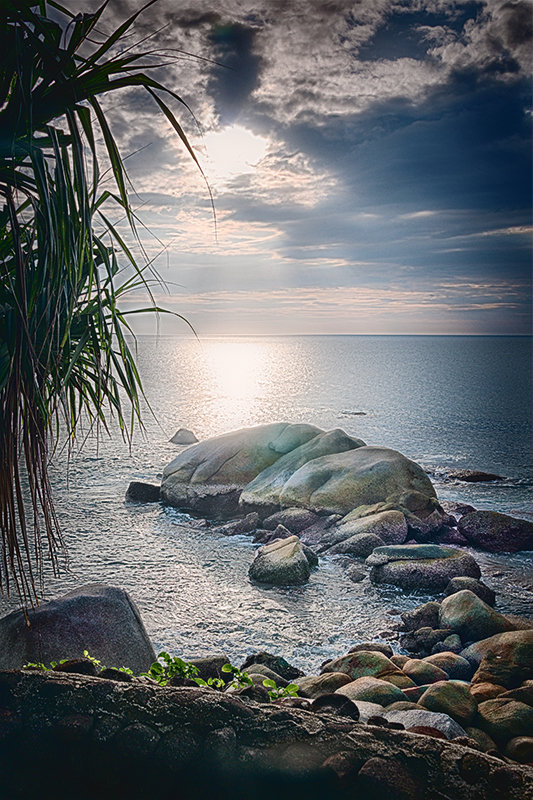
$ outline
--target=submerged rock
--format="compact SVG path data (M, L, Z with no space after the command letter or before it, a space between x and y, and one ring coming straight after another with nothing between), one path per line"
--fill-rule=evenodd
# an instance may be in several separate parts
M260 547L249 569L249 579L262 583L285 586L305 584L309 578L311 571L309 561L304 551L302 544L296 535L285 539L277 540L268 545Z
M447 471L447 476L464 482L488 482L501 480L505 479L502 476L492 473L477 470L467 469L461 470L451 470Z
M37 608L28 611L28 626L22 610L13 612L0 619L0 669L18 669L28 662L42 662L47 665L53 660L80 658L85 650L108 667L127 666L137 673L148 670L156 657L137 608L127 592L120 588L99 584L87 584L57 599L44 603Z
M461 517L458 523L458 530L475 546L493 552L517 552L523 550L533 550L533 522L516 518L496 512L483 510L473 512Z

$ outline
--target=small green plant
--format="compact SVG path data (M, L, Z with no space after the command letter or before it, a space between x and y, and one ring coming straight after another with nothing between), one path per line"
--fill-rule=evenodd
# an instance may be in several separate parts
M298 685L291 683L284 687L278 687L274 680L267 678L263 680L263 684L268 690L270 701L273 701L285 697L298 697L298 693L299 689Z
M141 674L154 679L160 686L166 686L172 678L177 677L187 679L194 681L197 685L206 687L221 688L225 687L225 682L219 678L210 678L206 681L198 676L198 668L190 662L186 662L182 659L178 657L172 657L166 651L162 651L157 658L158 660L152 664L148 672Z
M45 671L49 671L52 665L48 668L43 662L28 662L23 665L22 669L31 670L39 669ZM55 662L51 662L54 664L55 666Z
M69 659L64 658L58 661L52 660L49 666L47 666L42 662L29 662L23 665L22 669L38 669L46 671L50 671L56 668L58 665L66 663ZM88 651L84 650L82 655L93 663L97 670L102 671L107 667L101 663L101 661L90 655ZM125 667L118 667L118 671L128 674L133 675L133 671L129 668Z
M228 685L237 688L244 688L248 686L252 686L253 682L247 673L234 666L229 663L222 665L222 672L232 674L232 682Z

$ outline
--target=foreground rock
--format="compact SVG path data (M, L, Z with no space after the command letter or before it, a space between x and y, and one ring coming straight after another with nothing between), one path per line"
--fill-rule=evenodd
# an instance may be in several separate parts
M0 619L0 669L18 669L28 662L43 662L47 664L53 660L80 658L85 650L108 667L129 666L136 674L147 670L155 659L155 654L137 609L127 592L119 588L96 584L87 584L58 599L42 604L38 609L28 611L29 627L26 623L23 611L16 611Z
M365 562L371 567L370 578L372 582L396 585L406 590L426 590L443 591L453 577L464 576L479 578L481 573L476 561L470 554L456 549L441 547L437 545L398 545L378 547Z
M522 800L530 795L533 785L531 768L510 764L454 742L356 722L324 708L324 713L270 704L262 705L201 688L163 688L142 682L122 684L107 680L62 674L5 673L0 676L0 690L3 745L0 749L0 794L4 797L61 797L94 798L175 797L177 786L181 800L204 800L215 797L309 800L355 797L411 800L448 797L478 800Z
M262 583L283 586L300 585L306 583L309 579L311 570L308 558L300 541L296 535L288 538L278 540L259 548L255 558L249 569L249 579Z
M473 545L492 552L516 552L524 550L533 550L533 522L516 518L496 512L481 510L464 515L458 522L458 529L466 538Z

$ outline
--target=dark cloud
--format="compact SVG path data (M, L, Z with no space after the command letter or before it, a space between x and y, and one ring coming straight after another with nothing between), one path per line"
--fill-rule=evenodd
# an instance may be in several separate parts
M208 37L214 53L214 59L223 66L212 68L208 86L208 90L212 98L219 117L222 123L231 124L239 114L258 83L261 64L261 59L254 51L254 43L256 32L253 28L237 23L219 21L211 29Z

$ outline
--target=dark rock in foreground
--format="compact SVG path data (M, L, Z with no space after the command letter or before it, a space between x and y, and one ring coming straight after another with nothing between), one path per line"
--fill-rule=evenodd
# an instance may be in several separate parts
M141 681L124 684L113 681L65 674L5 673L0 675L0 705L2 746L0 750L0 793L1 797L75 797L79 800L166 797L201 800L212 798L299 800L338 800L349 797L424 800L439 798L463 798L471 800L521 800L533 791L533 771L528 767L508 764L474 749L442 739L391 729L382 725L364 725L326 703L309 711L284 705L254 703L203 688L163 688Z
M0 669L18 669L28 662L42 662L48 665L50 661L66 658L79 658L85 650L108 667L127 666L137 673L147 670L155 659L155 654L136 606L126 592L120 588L97 584L88 584L55 600L44 603L36 609L28 611L29 627L22 610L16 611L0 619Z

